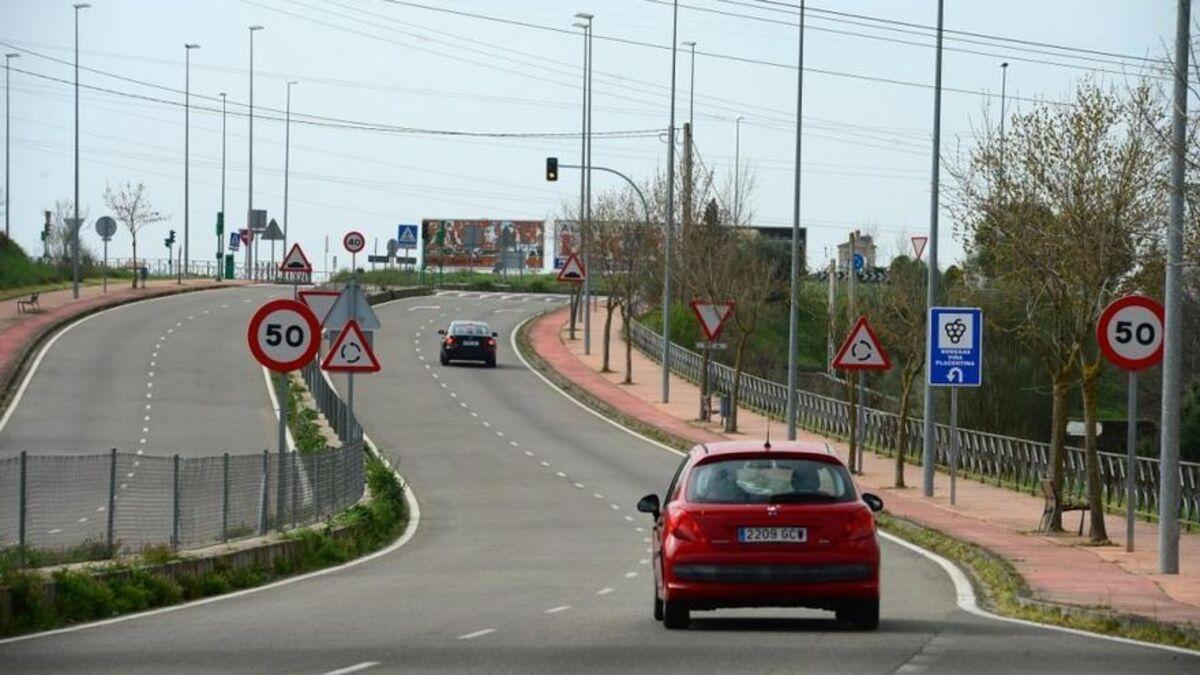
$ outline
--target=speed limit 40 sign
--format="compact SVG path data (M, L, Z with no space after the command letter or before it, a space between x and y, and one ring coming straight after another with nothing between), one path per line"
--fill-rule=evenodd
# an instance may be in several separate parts
M344 247L349 253L356 254L365 248L365 238L362 233L355 231L350 231L344 235L343 242Z
M250 320L247 336L251 352L262 365L273 371L284 372L295 370L303 366L313 359L318 351L320 338L320 324L313 312L304 303L289 299L278 299L267 303L258 310Z
M1115 300L1104 309L1097 324L1097 340L1103 354L1111 363L1125 370L1141 370L1157 364L1163 357L1164 311L1161 305L1153 299L1139 295L1130 295Z

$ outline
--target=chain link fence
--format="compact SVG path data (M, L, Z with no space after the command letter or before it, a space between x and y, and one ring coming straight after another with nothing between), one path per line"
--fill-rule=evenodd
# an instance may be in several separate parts
M959 428L959 470L983 479L1033 492L1039 490L1040 481L1050 475L1050 448L1048 443ZM910 417L902 430L898 414L866 407L862 435L865 446L893 453L898 450L901 434L909 435L910 461L919 462L923 444L923 418ZM797 390L797 425L813 432L831 436L845 437L849 436L849 407L847 401ZM742 373L741 377L740 402L750 408L779 419L786 415L787 389L784 384ZM1152 457L1138 457L1133 478L1137 510L1145 514L1157 514L1159 490L1159 460ZM1111 507L1124 507L1126 495L1126 459L1124 455L1100 452L1100 467L1103 499ZM1180 462L1181 503L1180 518L1189 524L1200 525L1200 463ZM1082 498L1086 487L1085 453L1083 449L1068 446L1065 461L1064 493ZM703 362L700 354L672 342L670 356L672 372L693 382L699 382ZM635 346L650 358L661 363L663 338L639 322L633 322L630 328L630 338ZM714 392L727 395L733 391L735 370L723 364L709 362L709 383ZM941 466L948 466L952 438L949 426L939 424L936 428L935 462Z
M101 454L45 456L26 452L0 459L0 546L59 551L79 547L137 551L149 545L165 544L177 548L202 546L318 522L360 501L365 482L362 429L313 362L301 372L320 410L342 441L340 446L306 454L269 452L196 457L143 455L112 450Z

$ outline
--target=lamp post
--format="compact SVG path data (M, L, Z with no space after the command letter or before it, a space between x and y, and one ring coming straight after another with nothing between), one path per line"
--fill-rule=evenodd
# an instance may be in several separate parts
M801 0L799 22L799 31L795 155L793 217L790 283L789 324L789 346L787 376L787 440L797 440L797 421L798 395L796 390L798 373L799 339L800 249L801 171L802 127L805 18L805 2Z
M5 232L6 238L11 238L10 227L11 220L10 211L11 194L10 185L10 140L11 136L10 129L11 106L10 101L10 62L12 58L17 58L21 55L17 53L6 53L5 58L5 109L6 113L5 122L5 183L4 188L5 210Z
M735 119L735 155L734 178L734 193L733 197L734 205L733 221L735 226L740 225L740 126L743 116L738 115Z
M74 30L75 52L74 77L74 109L75 117L74 140L74 177L73 220L71 238L73 243L72 264L72 280L73 298L78 299L79 295L80 275L79 240L81 225L79 213L79 11L91 7L89 3L77 3L73 5L75 12Z
M1007 69L1009 65L1006 61L1001 63L1002 77L1001 106L1000 119L1000 177L1002 182L1004 178L1006 160L1005 149L1005 145L1006 137L1005 132L1006 110L1006 81Z
M254 118L254 33L265 28L261 25L250 25L249 30L249 112L248 116L249 128L248 151L248 194L247 229L251 230L251 244L247 245L249 257L251 261L251 268L246 276L251 279L255 278L254 269L257 263L257 254L258 238L252 229L254 204L253 183L253 140ZM252 247L255 252L250 252Z
M222 100L222 109L221 178L220 211L222 224L224 224L226 209L225 201L226 191L226 114L227 92L219 92ZM224 230L218 230L217 239L217 278L218 282L223 276L222 269L224 257L223 255L224 243L222 236Z
M585 355L590 354L591 338L590 326L591 322L590 273L589 249L591 229L591 71L591 43L593 14L581 12L574 17L582 20L573 25L582 29L584 37L583 104L583 133L582 148L584 169L581 173L581 211L580 238L585 272L582 290L584 349Z
M184 226L183 259L177 271L177 283L181 283L184 267L189 265L190 260L189 234L190 214L190 109L190 54L192 50L197 49L201 46L193 43L185 43L185 142L184 165Z
M929 251L926 318L928 322L929 309L936 305L938 292L938 212L940 153L940 139L944 0L938 0L938 12L935 69L935 89L932 152ZM922 468L923 495L931 498L934 492L936 431L934 397L935 387L925 386L923 399L924 421L923 435ZM931 331L926 330L926 351L930 350ZM927 372L930 365L927 359L925 366Z
M674 205L674 143L676 100L676 81L678 10L678 0L674 0L672 8L672 30L670 112L668 132L668 149L666 222L664 229L664 261L662 311L661 398L663 403L669 403L670 383L670 287L671 265L671 240L673 235Z
M689 125L694 135L694 99L695 77L695 63L696 47L697 43L694 41L684 41L682 45L690 48L690 53L689 94Z
M293 85L297 84L297 81L287 81L286 86L285 140L285 162L284 185L283 215L284 225L284 255L287 255L288 239L288 206L289 184L290 154L290 111L291 89Z

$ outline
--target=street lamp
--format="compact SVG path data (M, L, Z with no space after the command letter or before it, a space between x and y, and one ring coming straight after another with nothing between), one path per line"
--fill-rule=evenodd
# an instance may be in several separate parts
M733 197L734 205L734 209L733 218L735 226L740 225L740 126L743 116L738 115L735 119L735 155L734 178L734 193Z
M691 56L690 64L689 105L689 125L694 135L694 97L695 75L695 51L697 43L694 41L684 41L682 45L690 48Z
M1007 69L1009 64L1006 62L1001 63L1002 75L1001 109L1000 116L1000 174L1001 182L1003 182L1005 165L1005 135L1006 101L1006 81Z
M10 95L10 62L12 58L18 58L20 53L6 53L5 58L5 108L6 112L5 125L5 183L4 188L5 210L5 232L6 238L11 238L10 229L11 218L10 213L11 192L10 187L10 123L11 112Z
M285 163L284 186L283 214L284 226L284 255L287 255L288 237L288 205L289 183L290 151L290 111L291 89L293 85L297 84L297 81L288 81L286 84L286 91L285 136Z
M221 188L221 206L220 210L221 218L220 224L224 225L226 210L225 200L226 172L226 106L227 92L220 92L222 103L222 132ZM218 228L217 239L217 281L223 277L222 271L224 242L222 238L223 230Z
M589 242L591 226L591 205L590 201L591 185L591 43L593 15L585 12L579 12L574 17L583 20L572 25L583 30L584 39L583 126L582 150L584 168L581 174L581 213L580 234L584 270L590 270L589 251ZM582 299L584 326L584 355L590 354L591 338L590 324L591 319L590 275L585 273L583 282Z
M74 187L72 237L73 246L72 277L73 298L78 299L79 295L80 275L79 240L81 225L79 214L79 11L91 7L89 3L77 3L73 5L75 10L74 15L75 62L74 67L74 102L75 118L74 141Z
M805 18L805 2L802 0L800 6L797 84L793 217L790 283L788 376L786 417L788 440L796 440L797 434L798 394L797 389L799 346L799 305L800 283L800 242L802 130Z
M930 227L928 247L927 297L926 316L928 321L929 310L936 305L938 294L938 230L940 174L940 143L944 10L944 0L938 0L938 8L935 68L935 90L932 147L930 218ZM924 418L922 460L922 488L924 496L932 497L934 492L936 433L934 397L935 387L925 386L923 401ZM926 350L932 350L929 343L932 331L926 330ZM927 373L930 366L927 359L925 366Z
M678 11L678 0L674 0L672 6L672 16L670 114L668 132L668 150L666 219L664 237L664 265L662 311L662 323L661 390L663 403L669 403L670 381L670 285L671 263L671 239L673 235L674 205L674 144L676 101L676 79Z
M253 187L253 152L254 102L253 94L254 76L254 33L265 28L261 25L250 25L249 30L249 110L248 118L249 124L248 155L248 192L247 229L251 231L253 246L247 244L247 254L251 261L251 268L247 272L247 278L254 279L253 271L257 261L257 254L258 238L252 230L254 202ZM254 253L250 252L253 247Z
M185 186L184 197L184 228L183 259L177 271L177 283L181 283L184 267L188 265L190 260L189 237L190 211L189 207L190 193L190 51L200 48L200 45L192 43L185 43L185 141L184 182Z

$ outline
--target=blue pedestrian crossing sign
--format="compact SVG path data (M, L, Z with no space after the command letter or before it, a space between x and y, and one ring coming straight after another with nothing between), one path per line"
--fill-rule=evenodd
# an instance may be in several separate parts
M401 224L398 228L398 235L396 240L399 248L410 249L418 247L418 226L414 224L410 225Z
M929 310L929 319L927 383L931 386L952 387L979 387L982 380L982 355L983 321L981 308L957 307L934 307Z

